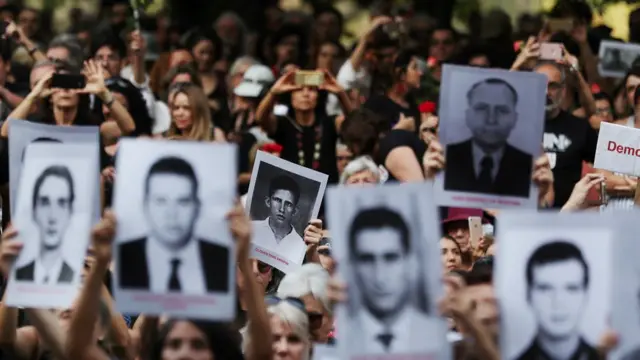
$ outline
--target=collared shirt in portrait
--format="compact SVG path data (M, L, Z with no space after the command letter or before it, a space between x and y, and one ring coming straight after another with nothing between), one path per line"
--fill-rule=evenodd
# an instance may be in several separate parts
M278 241L274 233L269 224L269 216L265 220L257 221L253 221L254 228L255 244L266 249L267 250L272 251L289 260L298 263L302 262L306 250L306 246L303 240L293 227L285 237Z
M149 267L149 278L150 290L155 293L164 293L168 292L170 279L172 270L172 260L177 259L181 262L177 269L179 282L181 287L181 293L188 294L205 294L206 290L205 279L198 247L198 241L194 238L190 239L185 247L177 251L166 249L159 240L149 237L146 246L147 263Z
M495 179L498 173L499 169L500 162L504 153L504 147L490 154L488 154L481 149L476 143L472 141L472 150L474 169L475 174L478 179L482 170L482 166L481 164L483 159L488 156L493 160L493 165L491 173L492 180L496 180Z
M364 308L359 311L351 333L355 335L347 341L359 344L358 348L362 350L366 354L372 355L393 354L408 354L425 353L431 351L435 352L439 349L433 346L430 341L425 341L426 338L438 336L440 330L445 334L445 328L440 326L435 318L431 319L411 306L406 306L393 324L389 327L387 327L374 317ZM388 348L385 347L380 339L380 335L390 335L392 338Z
M47 268L44 266L39 258L35 262L34 278L34 282L38 284L53 284L57 283L61 273L64 262L62 256L58 256L52 266L53 267Z

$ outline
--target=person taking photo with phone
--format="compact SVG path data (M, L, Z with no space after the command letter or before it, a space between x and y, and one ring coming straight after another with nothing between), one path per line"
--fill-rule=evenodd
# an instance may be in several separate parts
M324 173L329 175L329 181L334 183L338 182L338 175L336 161L336 145L341 122L334 116L327 115L326 110L327 94L331 93L339 97L343 111L347 114L351 112L351 103L343 87L338 84L328 71L320 71L299 73L295 71L288 72L278 79L260 103L256 112L256 121L275 142L283 146L281 157L286 160ZM280 105L274 110L274 106L277 101Z

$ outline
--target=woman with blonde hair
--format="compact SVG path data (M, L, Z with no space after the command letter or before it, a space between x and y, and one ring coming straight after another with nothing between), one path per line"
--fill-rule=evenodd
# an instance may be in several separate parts
M212 120L206 97L202 89L193 85L183 85L172 90L169 96L169 105L172 119L170 127L167 133L167 138L172 139L178 139L204 141L212 141L225 142L225 136L221 129L216 128Z
M266 301L268 307L267 311L270 318L272 340L273 338L272 347L273 360L287 359L294 360L307 360L310 358L312 347L311 335L309 329L309 319L303 302L297 298L287 298L283 299L273 296L267 296ZM251 349L251 344L253 340L247 331L251 324L250 322L242 331L244 338L243 347L246 356L252 354L247 354L246 351Z

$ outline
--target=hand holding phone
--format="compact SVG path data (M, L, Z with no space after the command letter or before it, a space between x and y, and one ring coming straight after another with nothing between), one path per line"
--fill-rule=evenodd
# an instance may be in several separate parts
M476 249L478 247L480 240L483 236L482 223L482 219L479 217L468 217L469 231L469 239L472 249Z
M564 55L563 50L562 44L558 43L542 43L540 46L540 59L545 60L562 60Z
M319 71L310 71L298 70L295 75L295 84L299 86L309 86L318 87L324 84L325 76L323 72Z

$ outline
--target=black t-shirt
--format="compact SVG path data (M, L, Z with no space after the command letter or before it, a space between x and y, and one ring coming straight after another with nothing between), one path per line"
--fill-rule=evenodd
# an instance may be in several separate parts
M413 117L415 124L416 131L418 130L421 119L420 112L416 104L410 99L407 101L410 107L404 107L398 104L385 95L374 95L370 96L363 106L368 109L383 117L389 124L390 129L395 125L396 125L400 118L400 114L404 114L405 117Z
M304 157L304 167L313 168L315 148L316 144L320 144L319 168L317 170L329 176L329 183L338 183L338 175L336 159L336 145L338 137L334 116L320 116L316 115L316 120L314 124L310 126L304 126L294 125L288 117L277 117L278 124L276 132L271 135L272 139L283 147L281 154L281 158L300 165L299 152L300 143L301 145Z
M554 176L555 208L561 208L570 197L574 186L581 178L583 161L593 163L596 149L598 134L590 125L586 119L576 117L567 112L563 111L555 118L546 120L543 140L544 150L548 156Z
M412 149L417 159L418 163L422 164L422 159L427 149L425 143L421 140L418 137L415 133L404 130L392 130L382 138L379 143L379 148L377 160L379 164L384 165L389 154L394 149L400 147L407 146ZM397 181L397 180L390 171L388 181Z

